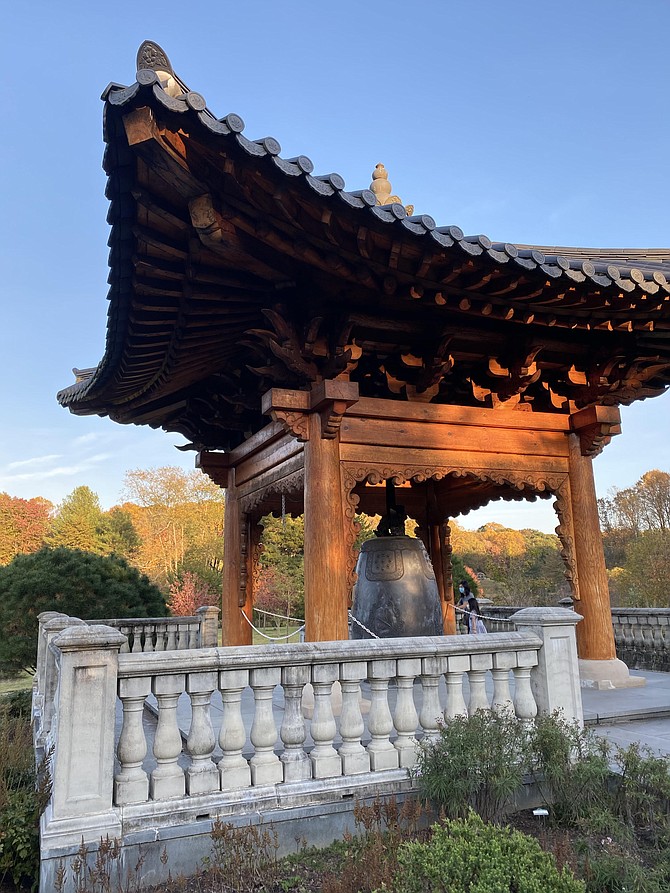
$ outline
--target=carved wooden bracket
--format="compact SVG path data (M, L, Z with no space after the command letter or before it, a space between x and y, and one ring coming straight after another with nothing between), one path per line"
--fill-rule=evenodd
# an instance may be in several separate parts
M288 431L294 435L298 441L303 442L309 440L309 429L308 418L310 414L317 412L321 420L321 436L325 439L334 439L338 434L342 419L348 407L357 402L359 398L358 384L348 381L327 379L314 384L309 392L277 388L271 389L262 397L262 409L265 414L269 414L273 420L282 423Z
M293 434L300 443L309 440L308 414L306 412L272 409L270 415L273 420L279 422L284 426L285 430Z
M571 430L579 435L581 452L585 456L597 456L612 437L621 432L621 424L619 407L594 405L573 413L570 417Z

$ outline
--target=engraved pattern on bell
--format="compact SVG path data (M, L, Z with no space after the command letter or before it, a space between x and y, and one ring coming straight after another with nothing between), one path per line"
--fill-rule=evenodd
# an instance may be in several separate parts
M403 576L404 572L402 553L399 551L387 550L389 551L376 551L369 554L366 564L365 573L366 579L370 581L387 581L398 580Z
M379 638L409 636L439 635L443 633L441 605L434 573L427 553L420 540L403 535L378 537L363 544L357 565L358 579L354 589L352 615ZM350 635L355 639L369 638L368 633L354 621Z

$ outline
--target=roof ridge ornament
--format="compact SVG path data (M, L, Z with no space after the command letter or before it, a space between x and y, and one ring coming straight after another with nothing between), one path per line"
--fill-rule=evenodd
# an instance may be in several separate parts
M182 85L175 76L174 70L166 53L157 43L150 41L144 41L139 48L136 63L138 71L147 69L155 71L162 87L169 96L176 97L182 95Z
M388 178L388 173L383 163L378 163L373 171L370 189L376 197L378 206L382 206L396 203L402 205L402 200L396 195L391 194L392 188ZM414 205L409 205L404 207L408 215L412 216L414 209Z

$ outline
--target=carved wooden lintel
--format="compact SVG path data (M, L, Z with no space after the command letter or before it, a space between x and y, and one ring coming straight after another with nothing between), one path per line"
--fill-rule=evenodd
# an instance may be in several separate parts
M579 435L581 452L585 456L597 456L612 437L621 432L620 413L618 407L594 405L571 414L570 420L571 429Z

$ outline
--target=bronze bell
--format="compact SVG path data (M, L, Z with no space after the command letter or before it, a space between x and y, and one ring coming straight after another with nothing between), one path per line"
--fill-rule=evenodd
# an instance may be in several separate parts
M358 577L353 596L351 638L356 639L372 638L371 633L380 638L411 636L442 635L443 629L440 599L435 576L429 557L422 542L404 534L405 511L396 504L391 482L387 482L387 513L382 519L376 532L377 537L363 543L356 567Z

